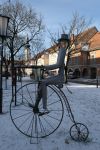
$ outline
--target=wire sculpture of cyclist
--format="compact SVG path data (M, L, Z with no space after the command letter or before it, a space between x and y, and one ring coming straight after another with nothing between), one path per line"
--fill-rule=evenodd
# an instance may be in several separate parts
M51 76L47 78L45 78L40 81L38 95L36 100L35 107L36 108L38 109L38 105L42 97L43 104L43 108L44 110L42 111L47 112L48 112L47 105L47 85L58 85L59 87L63 87L64 79L64 70L65 66L64 62L66 54L66 51L69 45L69 38L67 34L62 34L60 39L58 39L59 51L58 49L59 53L58 51L58 56L56 64L45 66L43 66L44 70L48 70L46 71L51 70L58 69L58 74L53 76Z

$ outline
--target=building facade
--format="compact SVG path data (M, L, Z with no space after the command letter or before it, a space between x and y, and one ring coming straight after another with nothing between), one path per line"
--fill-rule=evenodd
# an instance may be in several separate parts
M95 27L94 27L90 29L85 32L85 36L84 33L81 37L81 39L79 39L78 43L73 50L71 54L71 55L68 67L68 72L73 72L73 73L76 77L91 78L100 78L100 31L99 33Z
M76 37L74 37L72 34L71 41L72 43L71 48L71 52L69 61L68 66L68 73L72 72L71 73L75 76L77 77L88 78L100 78L100 33L97 29L96 27L93 27L80 34ZM56 63L58 54L59 47L55 45L45 50L38 54L35 58L29 60L32 61L29 63L33 65L36 63L34 63L36 60L38 66L39 65L50 65ZM66 54L65 63L66 65L67 57L68 55ZM57 73L57 70L54 70L51 72L56 73ZM76 38L76 41L75 39Z

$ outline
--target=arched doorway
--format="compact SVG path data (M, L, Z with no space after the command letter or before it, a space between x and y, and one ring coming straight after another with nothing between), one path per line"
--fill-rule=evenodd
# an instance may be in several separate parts
M91 68L91 78L94 79L96 78L96 74L97 70L96 68Z
M88 76L88 69L86 68L84 68L82 74L82 75L84 78Z
M74 76L78 77L76 78L80 77L80 70L79 69L75 69L74 74Z
M71 69L68 69L68 73L73 73L73 69L69 68Z

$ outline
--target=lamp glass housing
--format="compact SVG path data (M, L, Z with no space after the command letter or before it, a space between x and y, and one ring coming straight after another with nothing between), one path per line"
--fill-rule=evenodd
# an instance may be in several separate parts
M7 31L9 19L9 17L0 15L0 36L2 37L6 37L7 35Z

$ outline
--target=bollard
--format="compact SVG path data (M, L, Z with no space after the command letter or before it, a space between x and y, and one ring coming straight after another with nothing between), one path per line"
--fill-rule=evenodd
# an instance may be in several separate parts
M97 89L98 87L98 78L97 80Z

